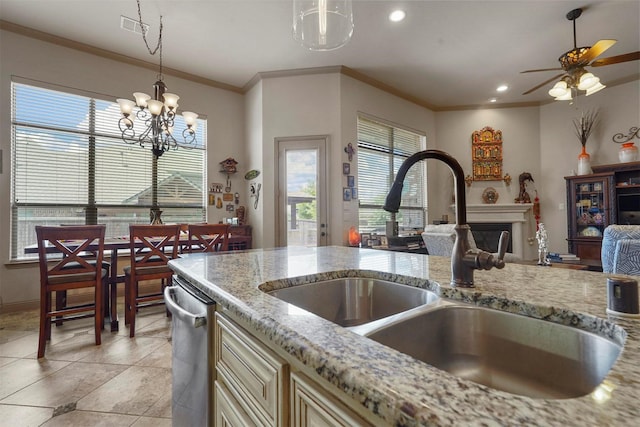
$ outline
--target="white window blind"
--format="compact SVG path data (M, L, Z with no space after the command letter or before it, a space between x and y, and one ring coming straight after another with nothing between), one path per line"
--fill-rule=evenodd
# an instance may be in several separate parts
M399 168L405 159L416 152L423 150L425 146L425 136L407 130L365 118L358 117L358 178L359 200L359 232L384 234L386 230L386 222L391 220L391 214L383 210L384 202ZM403 188L400 209L395 219L398 223L401 230L424 228L426 207L425 189L426 185L425 167L421 162L408 170Z
M118 125L120 111L117 103L82 95L12 82L12 214L11 259L37 256L25 254L25 247L36 244L34 225L85 224L99 223L107 225L107 236L127 235L129 223L148 223L151 204L152 157L151 148L123 142ZM168 151L158 159L158 200L164 222L201 222L205 220L205 198L206 120L198 119L196 131L197 147ZM173 135L181 135L185 125L181 116L177 116Z

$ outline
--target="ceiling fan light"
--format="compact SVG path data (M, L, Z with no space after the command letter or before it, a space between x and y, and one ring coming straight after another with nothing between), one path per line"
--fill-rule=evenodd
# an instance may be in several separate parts
M583 90L587 90L589 89L598 83L599 83L599 78L589 72L583 74L580 78L578 86L578 89Z
M556 97L555 96L555 100L559 101L572 100L572 95L571 90L566 90L566 93L560 96Z
M588 96L597 92L605 88L607 86L602 84L598 81L597 83L586 91L586 96Z
M556 83L553 88L548 91L548 94L553 97L556 98L564 96L565 96L568 92L570 96L570 90L568 90L566 81L561 80Z

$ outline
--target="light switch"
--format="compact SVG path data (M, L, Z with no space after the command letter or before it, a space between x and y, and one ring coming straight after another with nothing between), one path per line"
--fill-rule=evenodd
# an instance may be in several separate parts
M558 207L559 211L564 211L565 209L565 203L559 203Z

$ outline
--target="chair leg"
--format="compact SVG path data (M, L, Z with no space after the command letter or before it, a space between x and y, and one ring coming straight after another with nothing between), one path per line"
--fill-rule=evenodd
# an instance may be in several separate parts
M64 290L62 291L58 291L55 293L56 297L56 311L59 311L65 308L67 304L67 292L68 291ZM56 320L55 322L56 326L61 326L63 323L63 316L56 316Z
M124 300L125 298L124 304L125 310L125 325L128 325L130 322L130 300L129 295L130 291L129 276L126 276L125 279Z
M94 309L95 315L95 341L96 345L101 345L101 334L104 327L104 306L103 302L104 292L103 290L104 282L102 282L99 287L95 289Z
M47 337L47 329L46 325L48 320L47 313L48 313L47 306L47 293L42 293L41 291L40 312L39 338L38 345L38 350L37 357L41 358L44 356Z
M133 338L135 335L135 321L137 306L137 289L138 285L136 281L135 282L131 276L130 278L129 285L129 305L128 303L129 311L129 318L130 338Z

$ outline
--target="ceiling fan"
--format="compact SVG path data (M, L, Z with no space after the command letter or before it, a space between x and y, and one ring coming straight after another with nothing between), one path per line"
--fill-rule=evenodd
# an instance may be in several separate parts
M640 51L595 60L618 41L610 39L603 39L596 42L593 46L577 47L576 36L576 19L580 17L583 11L580 7L567 13L566 18L573 22L573 28L574 48L561 55L558 59L562 67L527 70L520 73L526 73L561 70L563 72L543 82L522 94L526 95L557 79L561 78L548 93L558 100L570 100L573 88L587 91L586 96L604 88L599 79L585 69L586 66L597 67L636 60L640 60Z

